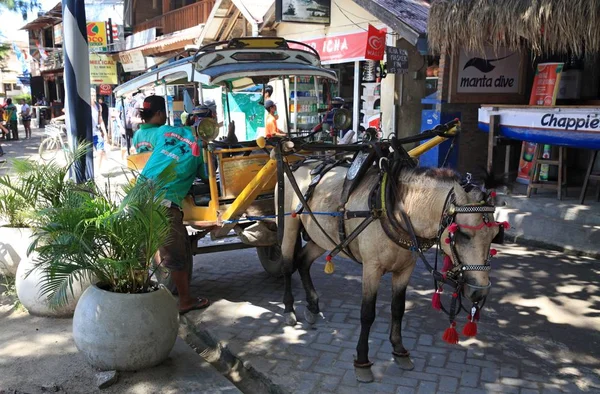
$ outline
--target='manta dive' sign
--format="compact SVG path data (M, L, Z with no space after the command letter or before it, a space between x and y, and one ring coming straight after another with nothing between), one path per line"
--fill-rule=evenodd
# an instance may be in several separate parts
M503 48L496 50L490 47L486 47L484 53L472 53L461 50L458 60L458 69L456 85L456 93L491 93L496 94L519 93L520 85L520 68L521 57L519 52L511 52Z

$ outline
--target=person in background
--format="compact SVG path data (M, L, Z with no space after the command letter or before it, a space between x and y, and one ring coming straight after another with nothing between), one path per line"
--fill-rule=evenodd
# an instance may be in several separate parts
M266 100L264 106L268 114L267 115L265 123L265 138L280 137L285 137L288 135L278 128L277 121L278 117L277 112L277 107L275 103L271 100Z
M139 128L142 122L140 115L140 111L142 103L144 99L140 92L137 96L133 96L128 102L125 107L124 112L125 134L124 136L126 144L127 154L130 154L131 147L134 134Z
M9 128L12 132L12 139L17 140L19 139L18 132L18 125L17 110L16 106L12 103L12 99L8 98L5 105L4 109L6 113L7 121Z
M139 123L139 128L133 135L133 146L137 154L138 153L153 151L156 145L157 139L160 134L159 128L165 124L158 124L155 122L150 122L151 118L146 121L139 110L140 119L143 123ZM152 95L145 98L142 107L145 105L151 108L145 111L146 117L155 112L159 111L158 107L164 102L164 98L159 96ZM163 106L162 110L163 114L165 110Z
M270 85L268 85L265 87L264 98L265 101L271 99L271 97L273 93L273 87Z
M31 109L24 99L20 99L21 109L21 118L25 131L25 138L27 139L31 139Z
M106 131L106 127L103 121L102 114L102 109L100 105L96 100L96 91L93 87L91 90L91 106L92 122L93 142L93 146L97 153L98 161L98 169L101 170L103 161L106 157L105 139L107 135Z
M109 108L107 104L105 102L103 98L99 98L98 103L100 104L101 108L101 114L103 121L104 124L108 132L109 118ZM108 138L109 142L111 140L110 136L109 134Z
M134 136L134 140L138 142L145 141L152 146L152 153L137 181L164 179L164 174L172 169L176 173L167 184L161 185L165 193L163 203L168 209L168 214L171 225L170 237L164 246L159 249L156 258L157 264L161 264L170 271L179 296L179 313L184 314L190 311L205 308L211 304L207 298L198 298L190 296L190 267L193 262L189 237L183 222L182 202L198 174L198 170L204 168L200 151L201 141L197 140L190 127L173 127L165 125L167 118L164 98L160 96L149 96L144 99L140 113L144 126Z

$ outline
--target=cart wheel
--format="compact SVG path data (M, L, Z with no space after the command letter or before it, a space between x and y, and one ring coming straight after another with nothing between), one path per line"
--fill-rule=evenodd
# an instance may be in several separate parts
M265 271L272 276L278 278L283 276L282 271L282 256L281 249L280 245L271 245L273 246L259 247L256 248L258 257Z

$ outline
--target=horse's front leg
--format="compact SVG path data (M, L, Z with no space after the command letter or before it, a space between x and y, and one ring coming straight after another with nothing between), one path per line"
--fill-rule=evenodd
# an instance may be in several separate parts
M393 348L392 352L396 363L401 369L408 370L414 369L414 365L411 360L408 352L403 345L402 340L401 329L402 321L405 310L406 291L412 269L407 269L403 272L399 273L393 273L392 282L392 289L393 293L392 298L391 311L392 317L390 335L390 341Z
M293 232L291 226L286 223L286 235L283 240L282 245L282 271L284 278L284 295L283 299L284 307L284 317L286 325L294 326L298 323L294 309L294 297L292 291L292 275L297 268L295 253L301 244L299 232L296 227Z
M371 368L372 364L368 358L369 346L368 342L371 327L376 317L376 307L377 293L379 285L383 272L379 267L374 267L367 262L363 262L362 296L361 315L361 330L357 348L357 357L354 363L356 379L361 382L372 382L374 378Z
M304 312L304 317L309 324L314 324L316 321L316 316L320 313L318 295L313 284L310 274L310 269L314 261L326 251L310 240L302 249L298 262L298 269L304 288L306 295L307 307Z

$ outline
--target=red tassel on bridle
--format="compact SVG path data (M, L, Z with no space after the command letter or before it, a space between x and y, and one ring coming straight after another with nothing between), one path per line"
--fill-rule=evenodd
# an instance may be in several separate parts
M456 322L452 320L450 327L446 329L442 337L442 339L446 342L450 344L458 344L459 339L458 334L455 327L456 327Z
M478 315L478 310L476 306L472 306L471 313L469 317L469 321L468 321L463 329L463 335L467 336L468 337L472 337L476 336L477 332L477 325L475 322L475 316Z
M452 269L453 267L453 263L451 259L448 255L445 255L444 260L443 266L442 268L442 272L446 272Z
M441 293L443 293L443 288L440 286L435 292L432 297L432 308L436 310L441 310Z

